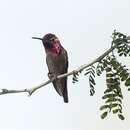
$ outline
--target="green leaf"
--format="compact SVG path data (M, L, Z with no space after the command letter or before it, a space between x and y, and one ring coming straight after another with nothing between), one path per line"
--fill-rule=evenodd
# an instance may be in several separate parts
M125 81L128 77L129 75L129 73L124 73L126 74L122 75L121 81Z
M118 104L116 103L114 103L109 105L111 106L109 107L113 108L118 106Z
M116 102L118 100L115 98L110 98L106 100L105 103Z
M117 76L114 80L114 82L120 82L120 78L118 77ZM116 75L115 74L115 76L116 76Z
M119 109L115 109L111 112L113 112L113 114L115 114L119 112Z
M73 81L78 82L78 79L77 78L73 78Z
M120 56L124 55L123 54L123 52L118 55Z
M90 83L90 88L93 89L94 89L94 85Z
M122 110L122 105L120 104L117 105L121 108L119 109Z
M116 94L107 94L103 96L102 99L111 98L116 97L118 95Z
M127 69L123 68L122 69L122 70L119 75L121 77L122 77L127 74Z
M91 72L89 71L84 74L85 75L87 75Z
M111 60L111 63L114 69L117 69L120 65L117 61L113 60L112 62Z
M127 55L127 53L124 53L125 58Z
M122 37L123 35L121 32L118 36L118 37Z
M100 110L103 110L109 108L109 105L104 105L100 107Z
M121 53L123 49L119 49L118 47L118 53Z
M118 100L121 104L122 102L122 100L121 99L117 99L117 102Z
M95 92L94 89L90 89L90 96L93 96Z
M127 55L130 51L130 47L128 50L126 50Z
M96 72L99 77L102 73L99 69L96 71Z
M95 81L93 77L90 75L89 80L93 85L95 85Z
M91 68L91 72L95 74L95 68Z
M95 71L94 74L91 70L91 74L94 78L95 76Z
M95 66L93 65L90 67L95 69Z
M106 69L106 72L110 72L111 70L110 66L109 68L108 66Z
M104 92L104 94L108 93L112 91L112 89L106 89Z
M114 85L110 83L109 83L105 85L107 85L107 88L110 88L112 92L113 90Z
M103 119L107 116L108 112L106 112L108 111L104 112L101 116L102 120Z
M110 79L106 79L106 81L109 85L109 83L114 83L114 79L112 78L108 78Z
M119 97L123 99L123 95L122 94L118 94Z
M125 119L123 115L122 114L118 114L118 117L122 120L124 120Z
M102 66L100 67L101 71L104 71L104 67Z
M130 40L130 36L126 37L128 39L126 40Z
M130 78L128 78L125 83L125 86L130 86Z
M74 74L72 79L72 83L74 83L78 82L78 79L76 75Z
M86 71L90 71L91 68L87 68L89 69L86 69Z
M112 73L108 73L107 75L106 73L106 77L113 77L113 74Z

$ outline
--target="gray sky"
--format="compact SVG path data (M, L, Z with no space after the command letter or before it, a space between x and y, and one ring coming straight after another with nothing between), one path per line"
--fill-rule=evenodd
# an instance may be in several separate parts
M55 33L59 38L63 46L68 50L69 58L69 71L83 64L90 62L110 47L111 38L110 37L114 29L118 30L129 35L130 35L130 28L129 30L130 20L129 16L130 8L130 4L129 0L111 0L107 1L103 0L33 0L1 0L0 3L0 73L0 88L16 89L29 88L39 84L47 80L47 68L45 60L45 53L41 42L31 39L32 36L36 36L41 37L48 32ZM91 97L89 95L89 87L87 78L81 76L79 83L73 85L70 76L68 81L69 97L69 104L64 104L62 99L55 91L51 84L48 85L34 93L30 98L25 94L17 94L0 96L0 129L3 130L77 130L108 130L112 129L117 130L130 130L130 115L129 111L130 107L128 100L130 97L124 88L124 108L125 121L121 121L115 116L110 115L107 119L104 120L100 119L100 113L99 108L103 102L101 97L106 86L103 81L106 77L99 78L97 79L96 92L95 96ZM128 58L127 62L130 67Z

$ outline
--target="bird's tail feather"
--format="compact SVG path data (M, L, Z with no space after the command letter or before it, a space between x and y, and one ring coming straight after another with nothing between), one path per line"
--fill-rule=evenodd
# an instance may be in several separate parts
M63 95L64 102L67 103L68 103L68 95Z
M63 96L65 104L66 103L68 103L68 96L67 83L67 78L65 78L64 81L66 87L64 87Z
M54 87L59 95L62 96L63 96L64 102L67 103L68 103L68 97L67 84L67 78L63 78L65 79L62 79L54 81L53 82Z

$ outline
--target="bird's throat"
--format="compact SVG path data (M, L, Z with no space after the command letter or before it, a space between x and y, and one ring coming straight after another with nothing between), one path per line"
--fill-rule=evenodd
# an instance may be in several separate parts
M53 44L52 48L48 48L47 50L52 53L59 54L60 54L61 50L61 48L60 44L56 43L54 44Z

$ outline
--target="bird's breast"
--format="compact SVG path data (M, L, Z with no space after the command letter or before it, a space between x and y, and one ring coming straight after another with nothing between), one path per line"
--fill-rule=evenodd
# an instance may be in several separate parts
M55 71L58 73L62 73L64 70L66 61L64 60L66 60L63 54L62 55L62 50L60 54L54 53L47 53L46 61L49 69L49 71L53 73Z

